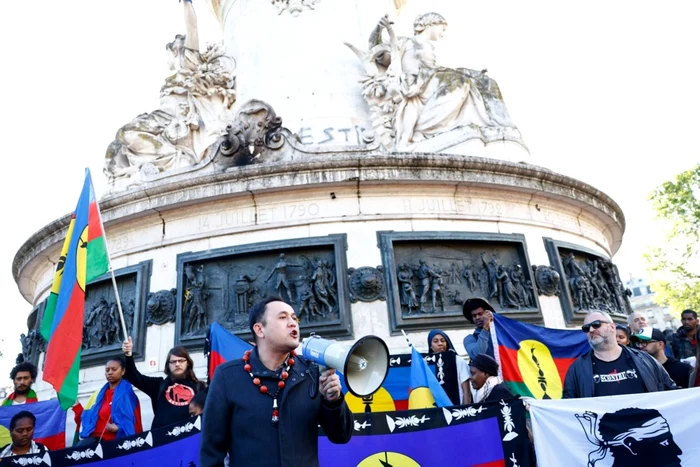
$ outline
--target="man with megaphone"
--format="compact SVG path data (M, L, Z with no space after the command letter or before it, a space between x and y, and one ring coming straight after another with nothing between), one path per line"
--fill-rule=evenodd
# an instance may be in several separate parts
M318 424L332 443L346 444L352 436L354 425L352 414L345 402L339 378L334 369L327 369L321 373L318 367L294 351L299 345L300 332L296 314L291 306L278 297L272 297L256 304L249 310L249 326L255 342L254 350L246 352L242 359L230 361L218 366L210 387L204 409L199 467L221 467L228 452L231 466L318 466Z

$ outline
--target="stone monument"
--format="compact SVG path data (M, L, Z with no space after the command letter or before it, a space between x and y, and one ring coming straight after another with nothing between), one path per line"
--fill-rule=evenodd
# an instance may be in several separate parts
M207 377L203 351L207 327L214 321L247 339L246 309L262 298L278 294L291 303L300 318L302 333L349 340L373 333L385 339L394 354L407 351L402 329L421 347L430 329L447 329L456 343L473 330L460 311L465 298L486 297L502 315L554 327L577 326L588 309L606 310L622 320L630 306L611 257L619 249L626 222L619 206L605 194L585 183L525 162L530 156L494 78L485 70L439 66L434 46L450 21L456 28L467 26L455 10L438 14L427 9L414 20L413 31L396 31L389 15L405 2L394 0L208 0L223 29L224 42L200 49L193 3L182 2L186 31L167 46L172 72L161 89L161 108L141 115L118 130L106 153L105 172L111 187L100 203L125 317L134 339L136 360L143 373L160 374L169 348L186 344L193 352L198 376ZM66 214L29 238L16 254L12 270L21 293L33 307L23 341L25 357L41 364L45 345L35 337L70 216ZM85 397L103 383L103 362L121 351L113 314L117 304L109 282L99 279L87 286L80 395ZM38 391L51 392L46 384L38 382Z

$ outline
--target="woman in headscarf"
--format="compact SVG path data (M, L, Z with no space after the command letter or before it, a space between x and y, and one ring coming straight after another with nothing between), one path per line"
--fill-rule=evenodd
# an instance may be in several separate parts
M137 397L134 392L131 384L123 378L125 374L125 362L121 359L115 359L108 360L105 367L105 375L107 382L98 392L92 406L82 412L81 419L82 429L80 433L81 441L77 444L82 445L96 444L102 440L109 441L139 433L143 431L141 418L140 405Z
M429 355L435 354L436 376L441 385L454 405L467 404L472 404L472 396L469 386L469 370L468 366L464 360L458 356L450 339L446 333L440 330L431 330L428 336Z
M496 360L485 354L480 354L471 360L469 364L471 375L471 383L476 393L474 397L474 403L483 403L507 399L511 399L515 397L501 381L498 377L498 364Z

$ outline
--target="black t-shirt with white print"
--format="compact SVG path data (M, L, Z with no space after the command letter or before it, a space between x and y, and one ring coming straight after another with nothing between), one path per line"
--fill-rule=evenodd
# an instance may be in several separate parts
M622 352L620 356L615 360L610 362L606 362L593 356L592 360L593 364L594 394L596 397L629 394L643 393L647 392L643 381L632 361Z

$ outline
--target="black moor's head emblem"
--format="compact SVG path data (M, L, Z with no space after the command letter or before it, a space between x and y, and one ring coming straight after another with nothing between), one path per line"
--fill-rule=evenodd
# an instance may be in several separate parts
M588 455L588 467L595 467L596 463L612 455L614 462L613 467L635 465L640 463L662 467L681 466L679 455L683 453L674 441L668 422L657 410L651 409L626 408L612 413L607 413L598 420L598 414L589 411L575 415L584 430L588 441L595 445L596 449Z

